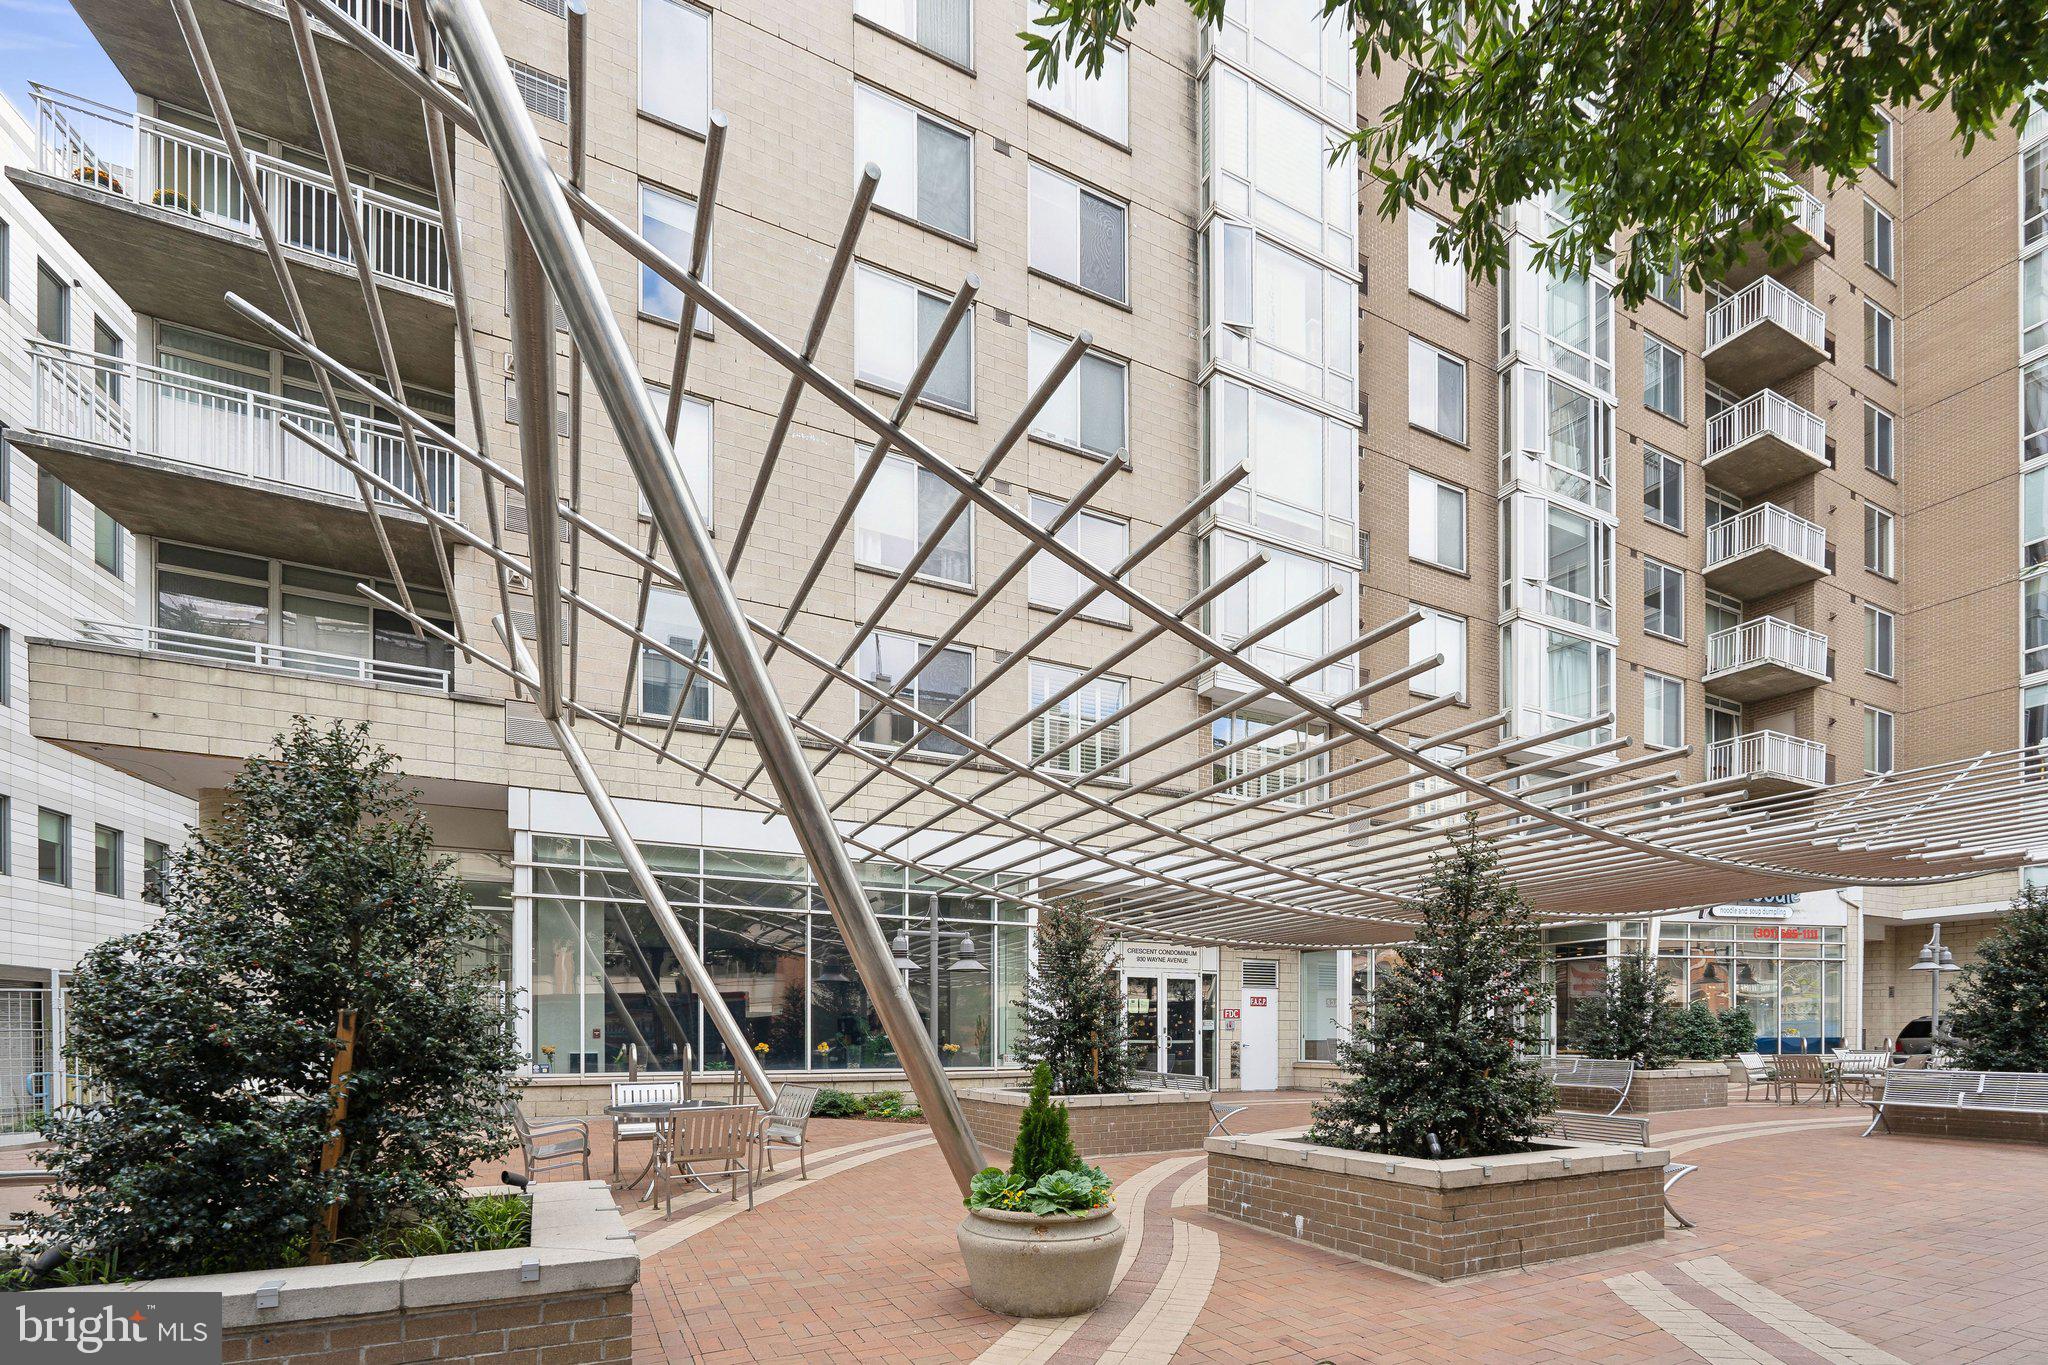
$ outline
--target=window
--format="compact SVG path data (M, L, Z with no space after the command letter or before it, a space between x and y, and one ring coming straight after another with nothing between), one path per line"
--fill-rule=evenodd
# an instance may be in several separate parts
M566 79L507 57L506 63L523 103L533 115L561 123L568 122L569 93Z
M1455 256L1447 262L1439 258L1434 242L1437 234L1448 227L1442 220L1422 210L1411 210L1408 219L1408 281L1410 291L1461 314L1465 313L1467 277L1461 263Z
M1355 516L1357 504L1357 432L1338 420L1220 374L1208 380L1210 408L1202 477L1207 482L1240 465L1249 464L1250 478L1219 503L1220 514L1292 542L1320 547L1330 553L1349 554L1358 547Z
M950 300L943 295L863 265L856 270L854 299L856 376L860 382L893 393L902 393L949 310ZM921 394L920 401L966 413L973 411L974 366L973 317L971 311L948 341Z
M0 626L0 707L11 706L12 648L12 635L10 627ZM0 838L4 838L4 830L0 830Z
M71 517L71 491L53 474L38 465L37 500L37 521L41 529L69 544Z
M2023 528L2022 533L2022 569L2033 569L2048 563L2048 465L2027 470L2022 477Z
M1409 420L1411 424L1462 444L1466 438L1465 362L1411 336L1409 343Z
M1889 280L1894 278L1895 224L1893 218L1873 201L1866 197L1863 201L1864 256L1866 265Z
M882 173L874 198L875 206L961 240L972 237L972 141L967 133L871 87L857 84L854 95L855 169L872 162Z
M1680 569L1646 558L1644 562L1644 629L1650 634L1674 640L1684 639L1683 617L1684 575Z
M61 345L69 345L71 338L71 286L44 262L37 260L37 331L43 339Z
M2020 239L2022 248L2031 247L2048 235L2048 138L2037 142L2022 154L2022 199L2020 211ZM2037 112L2032 118L2044 117Z
M103 510L94 508L95 536L95 561L101 568L118 577L124 575L125 558L122 528Z
M1679 421L1684 419L1684 373L1682 353L1653 334L1644 333L1644 405L1650 410Z
M643 113L700 135L708 130L710 71L710 13L694 5L672 0L640 0L639 108Z
M898 35L944 59L962 67L970 67L972 62L971 0L856 0L854 11L857 16Z
M695 201L645 183L640 185L640 232L655 246L676 261L687 265L691 258L697 222L697 206ZM640 270L639 313L663 321L679 324L683 310L682 291L643 264ZM712 335L710 315L699 309L694 328L701 335ZM652 3L665 3L669 0L648 0ZM710 278L708 258L705 278Z
M1685 311L1685 286L1683 277L1674 270L1660 269L1655 272L1649 297L1682 315Z
M948 711L973 684L973 655L968 649L950 647L938 651L913 678L909 673L927 649L927 641L879 630L862 642L856 655L857 677L931 719ZM914 719L861 692L859 741L873 745L897 747L916 738L912 748L919 752L952 755L966 752L958 742L937 732L919 732ZM944 722L947 728L971 735L973 711L971 702Z
M1104 50L1101 73L1091 76L1072 58L1063 59L1050 82L1041 85L1039 75L1029 74L1029 102L1121 145L1128 143L1128 49L1121 44L1113 44Z
M1410 691L1420 695L1464 697L1466 689L1467 623L1465 618L1448 614L1419 604L1413 604L1423 619L1409 630L1410 664L1417 663L1436 655L1442 655L1442 663L1410 680Z
M714 406L711 402L685 393L679 405L675 439L673 443L675 458L694 509L707 527L713 524L713 448ZM658 412L666 416L671 392L667 385L646 382L645 387ZM642 517L651 515L642 493L639 505Z
M43 807L38 814L38 879L56 885L69 886L71 881L70 856L70 816Z
M2022 406L2021 457L2023 461L2030 461L2048 454L2048 357L2025 366L2021 376Z
M1248 715L1219 713L1211 718L1212 784L1245 779L1217 794L1227 800L1271 800L1288 805L1302 805L1322 798L1319 782L1328 772L1328 752L1309 755L1308 751L1323 745L1327 735L1313 727L1283 727Z
M1889 380L1895 377L1895 321L1892 315L1873 301L1866 300L1864 306L1864 348L1866 366Z
M1054 539L1094 565L1110 568L1120 564L1129 556L1129 525L1123 520L1090 511L1082 511L1059 527ZM1091 587L1077 571L1047 552L1035 555L1028 569L1027 593L1031 605L1062 611ZM1084 618L1119 625L1129 623L1129 604L1105 591L1097 594L1079 614ZM1033 493L1030 502L1030 515L1036 526L1049 526L1063 508L1060 501Z
M1212 207L1232 220L1301 249L1341 269L1356 264L1357 180L1354 160L1333 129L1297 104L1223 63L1211 65L1204 78L1200 109L1206 120L1200 143Z
M1887 479L1896 479L1895 417L1887 410L1866 402L1864 409L1864 432L1865 462L1868 469Z
M1030 168L1029 211L1029 267L1088 292L1121 303L1127 301L1126 258L1127 235L1125 206L1035 162Z
M1092 775L1117 780L1123 776L1117 763L1127 748L1128 721L1113 720L1127 703L1128 682L1104 676L1081 683L1082 670L1033 660L1029 665L1029 704L1032 711L1048 707L1029 723L1029 762L1052 772L1073 775ZM1069 741L1099 725L1103 727L1076 745Z
M119 897L123 895L124 874L123 863L125 840L123 831L98 824L95 828L94 889L98 894Z
M169 856L169 846L161 841L145 838L143 852L143 876L142 899L147 903L161 905L163 901L163 880Z
M1675 749L1683 746L1684 684L1682 680L1645 670L1644 676L1644 715L1642 741L1648 748Z
M1203 584L1211 584L1231 574L1256 554L1266 562L1211 602L1207 613L1210 631L1231 644L1242 640L1256 627L1266 627L1320 596L1320 608L1296 615L1277 630L1266 630L1248 649L1254 665L1286 674L1323 660L1337 644L1357 636L1357 576L1345 566L1219 529L1203 539ZM1324 663L1295 680L1302 690L1334 696L1347 692L1355 685L1356 665L1348 653Z
M1503 604L1538 612L1605 633L1613 630L1614 529L1604 522L1564 505L1519 495L1502 506L1504 572L1512 572L1512 592Z
M1411 802L1407 809L1407 816L1418 828L1443 829L1455 827L1460 817L1460 809L1468 800L1467 794L1448 780L1410 766L1415 775L1408 785ZM1467 753L1463 746L1451 744L1419 745L1418 751L1421 756L1450 767L1461 767Z
M1868 571L1887 577L1895 577L1895 516L1887 510L1866 503L1864 520L1865 564Z
M1603 513L1614 511L1614 411L1612 405L1583 388L1529 365L1514 364L1500 372L1501 481L1537 486Z
M95 316L93 327L93 348L96 356L104 359L95 365L95 383L101 393L114 404L123 402L122 381L125 368L122 363L126 348L125 340L102 318Z
M1466 496L1465 491L1411 470L1409 476L1409 553L1411 558L1461 572L1466 569Z
M0 303L11 301L11 224L0 220Z
M1895 718L1892 712L1875 708L1865 708L1865 772L1875 774L1892 772L1895 764Z
M1889 611L1866 604L1866 671L1887 678L1895 678L1895 616Z
M1278 385L1342 408L1354 408L1357 401L1357 363L1358 287L1352 281L1238 223L1218 219L1211 222L1207 267L1213 287L1205 293L1205 359L1245 369Z
M943 480L904 455L888 454L857 507L854 526L855 559L860 565L900 574L910 567L916 550L955 506L956 494ZM973 580L973 525L971 508L956 518L931 553L916 567L918 576L969 587ZM862 447L858 458L864 462L871 453Z
M1879 111L1879 127L1874 143L1872 168L1888 181L1895 180L1893 156L1893 140L1894 124L1890 117Z
M12 875L11 858L12 833L11 812L11 798L0 793L0 876Z
M2021 261L2021 328L2020 351L2023 356L2031 356L2048 344L2048 251L2037 251Z
M1107 458L1127 448L1126 424L1128 368L1123 362L1091 349L1086 352L1034 420L1029 434L1040 439ZM1028 336L1028 385L1032 393L1052 370L1070 342L1033 327Z
M704 724L710 720L711 688L701 669L714 666L707 650L694 677L689 668L702 639L702 630L693 604L683 592L657 586L650 590L644 633L683 657L681 661L644 644L641 650L640 714L663 719L676 712L678 699L684 699L680 719ZM687 699L683 694L684 679L688 678Z
M1644 445L1644 516L1647 521L1676 530L1683 529L1684 461L1655 447Z
M2048 671L2048 575L2036 575L2022 580L2023 641L2023 673L2029 676Z

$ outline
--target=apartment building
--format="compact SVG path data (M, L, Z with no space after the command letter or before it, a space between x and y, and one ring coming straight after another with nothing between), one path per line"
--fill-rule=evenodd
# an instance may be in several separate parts
M189 800L33 736L29 717L28 642L41 637L75 637L83 620L124 619L133 612L136 578L131 540L116 521L12 447L12 437L34 421L31 345L74 348L80 357L127 355L133 345L132 315L118 297L10 182L0 188L0 717L0 1067L0 1133L19 1130L39 1112L61 1036L63 977L96 941L144 926L152 913L145 900L153 865L181 836L197 810ZM0 154L8 168L31 165L35 151L34 129L12 103L0 98ZM88 384L106 402L118 400L118 379L99 373Z

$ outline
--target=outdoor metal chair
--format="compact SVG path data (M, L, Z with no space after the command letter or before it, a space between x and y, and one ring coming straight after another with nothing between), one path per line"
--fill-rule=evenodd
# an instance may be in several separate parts
M737 1197L740 1179L745 1178L750 1211L754 1206L754 1127L758 1110L754 1105L736 1105L679 1110L663 1124L664 1132L657 1137L657 1166L655 1182L663 1187L665 1213L672 1213L675 1182L692 1179L708 1190L707 1178L723 1176L730 1178L729 1200Z
M1745 1101L1749 1100L1753 1088L1760 1085L1766 1088L1766 1100L1776 1100L1777 1075L1772 1060L1755 1051L1736 1054L1744 1069Z
M1775 1067L1777 1089L1789 1091L1792 1104L1802 1103L1798 1092L1802 1085L1809 1086L1813 1092L1808 1098L1839 1104L1840 1090L1835 1068L1828 1058L1819 1053L1792 1053L1778 1055Z
M590 1178L590 1143L587 1123L581 1120L551 1120L536 1124L529 1121L517 1099L507 1099L506 1110L522 1150L525 1178L531 1182L542 1170L579 1161L585 1180Z
M1226 1126L1229 1119L1251 1107L1249 1104L1230 1104L1217 1099L1213 1099L1208 1103L1213 1122L1207 1133L1212 1136L1221 1133L1227 1136L1232 1136Z
M807 1180L806 1147L806 1129L821 1087L804 1085L784 1085L778 1090L774 1107L762 1116L753 1139L769 1171L773 1170L773 1152L776 1147L794 1148L799 1155L800 1179Z
M1855 1086L1866 1096L1874 1094L1889 1065L1891 1054L1881 1050L1838 1050L1828 1055L1836 1067L1838 1097L1846 1097L1847 1087Z
M610 1088L612 1106L633 1104L679 1104L687 1098L684 1085L680 1081L652 1082L613 1082ZM656 1137L660 1125L657 1121L619 1119L614 1122L613 1161L612 1178L615 1184L621 1176L620 1149L629 1141L647 1140L651 1143Z

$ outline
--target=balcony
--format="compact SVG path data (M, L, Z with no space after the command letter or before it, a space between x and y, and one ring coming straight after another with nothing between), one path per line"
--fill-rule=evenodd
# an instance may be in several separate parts
M1826 360L1826 323L1823 311L1768 275L1743 288L1708 312L1704 364L1710 380L1741 392L1758 390Z
M1715 414L1709 421L1704 466L1709 481L1739 495L1751 496L1821 471L1827 464L1825 420L1772 390L1764 389Z
M137 311L222 333L262 341L222 297L233 289L279 317L285 311L247 199L222 141L154 118L35 86L37 145L34 167L9 169L9 177ZM453 384L453 314L439 213L431 206L356 185L344 206L325 174L251 152L264 207L297 271L297 283L318 336L345 359L376 367L377 351L353 262L346 217L354 217L373 255L371 266L397 351L415 366L408 376L445 389Z
M35 406L32 426L9 433L16 446L137 534L170 536L228 549L354 571L381 571L384 561L352 475L284 428L287 417L330 438L335 431L324 407L37 341L30 345ZM421 496L397 425L353 414L348 421L349 441L366 464L413 496ZM434 579L432 538L425 520L378 495L391 508L382 520L403 568ZM421 442L426 504L452 516L459 514L455 455L440 445Z
M1829 643L1826 636L1776 617L1764 616L1708 636L1705 681L1712 692L1738 701L1762 700L1817 686L1829 680Z
M319 146L283 5L277 0L193 0L193 9L234 111L243 125L305 147ZM315 43L332 99L336 125L351 166L420 184L431 182L429 158L418 100L399 97L400 88L368 58L314 19ZM76 0L74 8L133 91L201 112L209 107L171 6L130 0ZM403 0L337 0L337 4L392 49L410 58L414 51Z
M1743 779L1751 795L1764 796L1824 786L1828 780L1828 747L1816 741L1765 729L1714 743L1706 751L1708 780Z
M1781 261L1773 261L1762 241L1751 241L1746 245L1744 258L1724 275L1723 282L1731 288L1738 288L1774 271L1792 269L1816 259L1827 250L1825 203L1802 185L1789 184L1784 188L1789 216L1788 240L1796 249L1796 255Z
M1710 526L1707 530L1705 580L1710 587L1744 599L1762 597L1827 575L1826 529L1779 506L1767 502Z
M445 669L257 641L120 622L82 621L79 634L85 643L165 654L192 661L241 665L332 680L445 692L452 690L452 674Z

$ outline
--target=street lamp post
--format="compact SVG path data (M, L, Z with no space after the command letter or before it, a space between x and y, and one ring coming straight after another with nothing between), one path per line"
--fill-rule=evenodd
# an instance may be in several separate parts
M1931 940L1920 950L1917 960L1909 970L1927 972L1930 983L1931 1015L1930 1036L1935 1046L1939 1045L1941 1019L1940 985L1943 974L1961 971L1949 949L1941 943L1941 926L1937 923L1933 925Z

